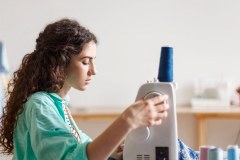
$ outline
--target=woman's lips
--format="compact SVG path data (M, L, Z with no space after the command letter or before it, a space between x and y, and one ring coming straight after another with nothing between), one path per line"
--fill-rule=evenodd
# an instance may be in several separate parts
M88 79L85 81L87 85L88 84L89 84L91 80L92 79Z

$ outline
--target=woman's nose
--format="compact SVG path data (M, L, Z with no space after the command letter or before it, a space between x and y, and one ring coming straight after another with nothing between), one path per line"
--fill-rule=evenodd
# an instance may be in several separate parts
M90 75L96 75L96 69L94 63L91 63L89 70Z

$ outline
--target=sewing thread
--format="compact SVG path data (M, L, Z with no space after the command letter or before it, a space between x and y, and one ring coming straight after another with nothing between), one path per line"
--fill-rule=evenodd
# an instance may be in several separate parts
M238 155L239 155L238 146L236 145L229 145L227 148L227 156L228 160L239 160Z
M173 48L171 47L162 47L161 49L161 53L159 66L158 75L158 80L161 82L173 82Z
M199 147L200 155L200 160L208 160L208 155L209 149L216 148L213 146L203 145L205 146L201 146Z
M208 154L208 160L223 160L223 150L221 148L215 147L217 148L213 148L209 149Z

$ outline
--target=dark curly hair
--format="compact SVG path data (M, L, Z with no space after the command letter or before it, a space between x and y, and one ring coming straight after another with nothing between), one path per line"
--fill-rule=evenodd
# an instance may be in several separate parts
M36 47L34 51L30 54L26 54L23 58L22 63L19 69L13 73L13 76L8 85L6 105L3 110L3 115L0 120L1 121L0 128L0 143L3 147L3 153L11 154L13 151L13 142L14 128L15 128L18 116L22 113L24 104L29 96L35 92L40 91L54 92L58 92L63 86L65 78L65 69L70 63L71 56L74 54L80 54L85 44L91 41L95 42L97 45L97 40L94 34L87 29L81 26L77 21L68 19L63 19L54 23L47 25L45 29L39 35L36 41Z

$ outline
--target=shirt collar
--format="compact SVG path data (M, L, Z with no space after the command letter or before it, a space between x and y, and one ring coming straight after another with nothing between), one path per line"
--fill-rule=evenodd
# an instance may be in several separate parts
M64 99L57 94L58 93L51 92L49 93L51 97L52 97L54 101L60 103L60 104L65 103L66 106L68 106L69 100L70 98L68 94Z

